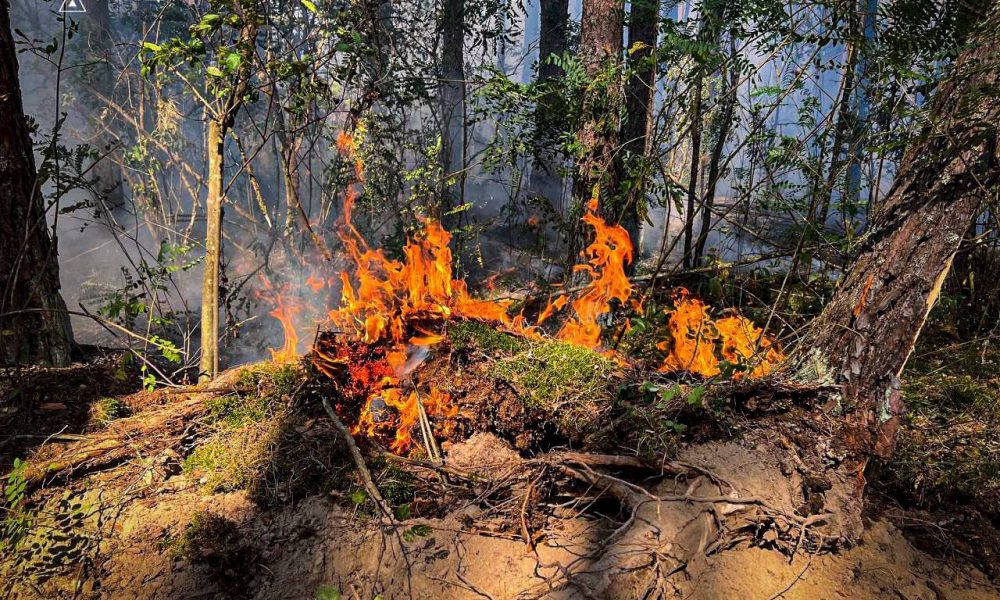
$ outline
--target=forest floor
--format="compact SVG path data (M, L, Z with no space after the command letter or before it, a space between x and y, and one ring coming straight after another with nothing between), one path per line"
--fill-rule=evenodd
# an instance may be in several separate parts
M917 351L906 390L911 409L894 461L870 468L863 533L857 544L831 552L801 534L793 553L779 543L780 527L764 528L723 546L712 546L697 523L707 514L693 502L680 501L665 512L663 502L625 502L615 488L644 490L639 494L707 496L731 478L746 484L739 497L760 499L761 507L795 505L796 488L781 457L761 460L775 435L731 416L692 417L689 405L668 411L673 419L653 424L641 401L628 406L629 422L616 421L632 454L582 454L569 449L601 445L600 400L622 374L588 365L586 373L547 371L545 380L532 380L531 365L497 368L519 357L517 348L495 347L501 339L477 330L452 333L450 355L430 359L420 377L450 382L452 393L461 395L465 423L443 437L444 465L397 457L361 442L371 474L393 516L381 515L352 463L346 444L315 398L325 383L301 368L267 363L236 369L201 388L133 392L120 355L110 354L66 370L21 372L4 386L2 459L25 459L8 475L0 550L0 594L7 598L623 598L917 598L926 600L1000 598L1000 532L1000 400L996 386L1000 371L995 353L939 339ZM513 401L529 387L560 398L558 413ZM696 464L701 475L662 476L673 467ZM568 365L599 358L573 355L560 357ZM716 510L729 514L743 508L722 502ZM588 482L579 473L602 474Z

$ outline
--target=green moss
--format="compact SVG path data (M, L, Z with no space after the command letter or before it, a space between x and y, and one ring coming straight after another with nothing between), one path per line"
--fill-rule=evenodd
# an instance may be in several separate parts
M901 492L922 505L932 506L937 503L950 501L973 502L987 513L1000 514L1000 392L995 379L979 378L966 374L937 373L911 374L904 386L903 393L908 409L900 436L897 451L887 466L885 477Z
M121 418L131 416L132 412L130 407L118 398L112 397L106 397L98 400L93 407L93 422L102 425Z
M415 479L413 475L401 469L389 462L378 476L378 485L381 493L388 504L393 508L412 502L415 497Z
M239 374L235 384L237 392L213 398L206 402L209 413L208 423L214 428L214 433L186 457L182 466L185 473L202 479L207 493L249 489L257 483L284 431L285 426L286 401L293 394L301 373L295 366L265 363L243 369Z
M230 427L239 427L249 423L260 422L271 417L277 404L293 393L300 374L299 370L293 365L279 365L272 363L264 363L241 370L236 382L237 392L210 399L206 403L210 417L210 421L224 424Z
M531 405L546 408L558 407L578 400L613 395L613 374L617 368L613 361L592 350L560 342L529 342L526 349L510 357L499 360L489 368L488 375L508 383L524 395Z
M525 350L530 343L524 338L506 333L495 326L477 321L458 321L448 324L448 338L453 348L459 350L479 350L490 355L511 355Z

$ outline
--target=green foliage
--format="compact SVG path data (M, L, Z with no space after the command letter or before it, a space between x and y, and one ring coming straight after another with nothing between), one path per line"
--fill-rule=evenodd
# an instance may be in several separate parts
M410 543L420 538L428 536L432 533L432 529L428 526L424 524L417 524L405 530L402 535L404 541Z
M106 397L98 400L95 404L92 413L92 418L95 423L103 425L111 422L115 420L131 416L132 412L131 408L124 402L120 399L115 397Z
M317 588L315 595L315 600L341 600L341 593L339 588L324 585Z
M273 363L264 363L242 369L236 382L238 391L212 398L206 401L211 421L233 428L247 424L262 421L270 417L278 403L293 392L301 374L294 365L281 365Z
M907 409L900 429L896 451L879 472L875 481L900 499L927 508L945 508L954 503L970 503L990 519L1000 514L1000 353L990 342L956 343L951 336L935 334L942 325L938 320L927 325L929 332L921 341L903 376L903 396Z
M255 486L287 427L283 422L285 411L284 404L293 392L301 374L295 366L265 363L243 369L236 380L239 391L206 400L209 416L209 423L216 430L211 437L193 450L183 461L183 472L200 477L207 492L247 489Z
M4 494L0 508L0 554L16 551L32 526L32 518L25 506L25 496L26 484L25 473L28 463L15 457L12 469L6 476L3 490Z

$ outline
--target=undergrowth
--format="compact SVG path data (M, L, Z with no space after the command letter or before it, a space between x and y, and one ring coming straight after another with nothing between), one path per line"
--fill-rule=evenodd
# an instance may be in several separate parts
M884 484L918 506L932 508L955 502L969 502L987 514L1000 515L1000 350L973 344L960 345L935 343L932 339L922 343L904 377L903 393L907 408L897 450L880 476Z
M531 343L522 351L509 357L502 358L491 365L487 374L492 377L509 383L523 394L529 404L549 409L586 399L614 397L613 376L617 367L614 361L592 350L566 343L545 341Z

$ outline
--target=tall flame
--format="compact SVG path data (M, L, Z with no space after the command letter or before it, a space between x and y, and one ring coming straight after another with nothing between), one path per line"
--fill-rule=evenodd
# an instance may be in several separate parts
M571 303L574 314L567 319L557 334L558 339L577 345L593 348L601 347L601 326L598 319L610 310L612 300L627 301L632 292L632 286L625 273L624 266L633 259L633 248L627 231L619 225L610 226L597 214L598 202L596 197L590 200L582 220L594 229L594 239L584 252L587 262L574 266L574 272L586 272L591 280L584 292ZM538 322L542 322L567 303L566 296L561 296L554 301L550 301L539 317Z
M279 363L287 364L296 362L298 357L297 347L299 338L296 329L294 319L302 310L301 306L279 295L276 299L277 305L275 309L269 312L270 316L275 317L280 323L283 329L284 341L281 349L271 349L272 360Z

